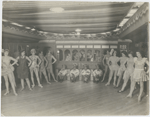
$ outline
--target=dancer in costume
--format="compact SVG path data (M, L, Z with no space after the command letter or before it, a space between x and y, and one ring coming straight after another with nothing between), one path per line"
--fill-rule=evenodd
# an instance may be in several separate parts
M117 51L114 51L113 54L114 55L110 57L108 62L110 66L110 70L108 82L104 85L106 86L110 85L110 83L112 79L113 73L114 75L114 81L113 85L116 86L116 78L118 71L119 67L118 63L119 61L119 57L117 57Z
M30 59L32 63L31 62L30 71L32 83L33 84L32 87L33 89L35 85L33 75L33 71L35 73L38 84L38 86L42 88L44 86L41 85L38 73L39 69L39 64L40 66L41 62L40 58L36 55L34 54L36 54L36 50L35 49L31 49L30 53L31 51L31 56L29 56ZM38 63L37 64L37 62L38 62Z
M25 55L25 50L21 50L21 53L19 57L17 57L17 58L19 65L17 68L17 75L20 80L21 78L21 84L22 88L21 91L24 90L24 81L25 79L29 88L29 90L32 90L30 86L29 75L29 70L28 66L32 65L31 64L31 60L26 56Z
M7 95L9 92L9 81L10 83L12 88L15 95L17 96L16 90L15 89L16 85L15 81L14 72L13 74L14 69L13 65L17 64L17 60L12 57L8 56L9 52L8 48L7 50L6 48L4 51L4 56L2 56L2 76L4 77L6 88L6 93L3 95ZM14 63L12 64L9 62L14 61Z
M121 90L117 91L120 93L123 92L126 86L129 79L130 79L131 83L132 82L131 75L133 74L134 68L134 62L133 53L131 50L128 54L129 58L127 60L127 67L124 73L123 78L124 82L122 86Z
M39 69L40 79L42 79L42 73L44 75L45 79L48 84L52 84L48 81L48 78L46 72L46 68L45 70L46 66L47 68L48 62L44 56L43 53L43 51L40 51L39 56L39 57L41 61L41 63ZM45 65L45 63L46 63L46 64Z
M51 76L50 76L51 74L55 82L58 82L55 78L53 71L53 69L52 65L57 61L55 57L51 54L51 50L49 49L47 54L46 57L46 58L48 62L47 69L49 81L51 80ZM54 62L51 61L54 60Z
M104 56L103 61L102 61L105 68L105 72L103 76L103 78L101 82L103 82L105 79L107 73L109 69L109 59L111 56L109 50L106 50L106 54Z
M120 82L126 68L125 65L127 61L128 57L127 56L127 52L126 51L122 51L121 54L122 54L122 58L121 56L119 62L120 60L120 64L117 75L118 77L117 85L114 87L119 87Z
M149 66L149 62L148 62L147 58L142 57L142 55L140 51L137 51L136 54L137 57L134 58L135 67L132 77L133 77L133 81L131 83L130 92L128 96L126 97L132 97L133 92L135 87L135 84L138 83L140 84L140 91L138 97L138 101L140 102L141 100L144 87L144 86L143 82L148 80L147 74L149 73L149 68L146 73L144 70L144 66L146 63L148 67Z

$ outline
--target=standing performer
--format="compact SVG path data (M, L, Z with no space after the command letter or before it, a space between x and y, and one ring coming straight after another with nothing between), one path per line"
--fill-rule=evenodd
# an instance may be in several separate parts
M81 71L82 79L84 82L88 83L88 80L89 82L91 72L90 71L87 67L87 65L83 65L84 69Z
M62 65L62 69L60 70L58 74L59 80L60 82L64 82L63 81L67 76L67 74L68 72L66 68L68 67L66 65Z
M53 71L52 65L53 64L57 61L53 55L51 54L51 50L49 49L47 54L46 57L46 58L48 62L47 69L49 80L50 81L51 80L51 76L50 76L51 74L55 82L58 82L55 78ZM54 61L52 64L52 58Z
M123 78L124 82L122 86L121 90L117 91L120 93L123 92L126 86L129 79L129 77L132 83L131 75L133 74L134 68L134 62L133 53L131 50L128 54L129 58L127 60L127 67L124 73Z
M17 74L19 79L21 79L21 83L22 87L21 91L24 90L24 79L25 79L29 88L29 90L32 90L30 86L29 75L29 71L28 66L32 65L31 64L31 60L26 56L25 55L25 50L22 50L20 55L21 56L17 57L17 59L19 63L19 65L17 69ZM29 62L27 66L27 64L28 60Z
M128 96L126 97L132 97L133 92L135 87L136 82L138 82L140 85L140 91L138 96L138 100L140 103L141 100L144 87L143 84L144 86L143 82L148 80L147 74L149 73L149 68L146 73L144 70L144 66L146 63L148 67L149 66L149 62L148 62L147 58L142 57L141 52L137 51L136 54L137 57L134 58L135 68L133 74L133 81L131 83L130 92Z
M17 60L9 56L8 57L9 51L10 50L6 49L4 51L4 56L2 56L2 76L4 77L6 88L6 93L3 95L7 95L9 92L9 81L10 83L12 88L15 95L17 96L16 90L15 89L16 85L15 81L14 72L13 74L14 69L13 65L17 64ZM9 62L14 61L14 63L12 64Z
M113 85L116 86L116 78L119 66L118 67L119 57L117 57L117 51L114 51L113 54L114 55L110 57L108 62L110 66L110 70L108 82L104 85L106 86L110 85L110 83L112 79L113 73L114 75L114 81ZM110 64L111 62L111 66Z
M70 72L70 78L71 82L76 82L77 78L79 75L79 70L77 69L77 65L75 64L74 63L73 68Z
M118 80L116 88L117 87L119 87L120 82L124 72L126 68L125 69L125 64L127 61L128 57L127 56L127 52L126 51L122 51L122 53L121 51L122 57L121 56L119 62L120 60L120 65L117 76L118 76Z
M101 82L103 82L105 79L107 73L109 69L109 59L111 56L109 50L106 50L106 54L104 55L103 62L102 60L104 67L105 65L105 72L103 76L103 78Z
M94 77L93 81L94 83L98 83L100 80L103 74L102 70L99 68L99 65L96 65L96 68L93 72L93 79Z
M31 59L32 63L30 67L31 78L33 86L32 84L32 89L35 85L33 75L33 71L35 74L38 82L38 86L42 88L43 87L40 82L38 73L39 69L39 66L41 62L40 58L36 55L35 56L36 50L35 49L31 49L31 53L32 55L28 57ZM38 65L37 63L38 61Z
M46 68L45 70L46 66L47 68L48 62L44 56L43 53L43 51L40 51L39 56L40 60L41 58L41 63L39 69L40 79L42 79L42 73L44 75L45 79L48 84L52 84L48 81L48 78L46 72ZM46 65L43 63L46 62Z

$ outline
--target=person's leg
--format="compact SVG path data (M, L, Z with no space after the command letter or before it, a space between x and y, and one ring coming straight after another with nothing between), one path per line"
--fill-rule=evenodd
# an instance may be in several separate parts
M105 79L106 75L108 71L108 65L105 65L105 72L103 76L103 78L101 82L103 82Z
M118 70L115 70L114 73L114 80L113 84L116 88L116 81Z
M126 79L125 77L124 82L122 86L121 90L118 91L120 92L124 91L124 90L127 84L130 77L129 75L126 75Z
M115 87L119 87L120 82L123 74L123 71L120 71L117 83L117 86Z
M5 81L6 91L7 92L3 95L7 95L9 92L9 87L8 76L6 75L4 76L3 76Z
M46 75L46 70L42 70L44 71L42 72L44 76L47 83L50 84L51 84L48 80L47 73Z
M33 89L35 85L33 75L33 69L30 69L31 79L32 83L32 87Z
M21 91L24 90L24 79L21 79L21 83L22 87Z
M131 82L130 91L128 95L126 96L128 97L132 97L133 92L136 84L136 81L132 80Z
M106 86L110 85L110 81L111 82L114 71L112 70L110 70L108 82L104 85Z
M50 69L47 69L48 77L49 81L51 81Z
M38 74L38 70L36 69L34 69L34 73L35 73L38 84L38 86L42 88L43 87L40 82Z
M143 81L140 81L140 92L138 98L138 102L140 102L142 97L143 90L144 88Z
M54 74L51 68L50 71L50 72L55 82L58 82L55 78Z
M8 74L9 80L14 93L17 97L18 94L16 92L14 81L13 82L12 75L10 74Z
M29 90L32 90L30 84L30 82L28 78L25 79L27 84L29 88Z

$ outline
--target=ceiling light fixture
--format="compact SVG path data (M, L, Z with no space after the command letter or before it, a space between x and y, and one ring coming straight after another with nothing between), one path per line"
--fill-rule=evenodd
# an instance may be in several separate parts
M65 10L61 7L52 7L54 8L50 8L49 10L56 13L60 13L64 11Z
M29 27L24 27L27 29L32 29Z
M24 26L17 23L11 23L11 24L21 27L22 27Z
M8 20L4 19L1 20L4 22L8 22Z
M34 27L33 29L30 30L35 31Z

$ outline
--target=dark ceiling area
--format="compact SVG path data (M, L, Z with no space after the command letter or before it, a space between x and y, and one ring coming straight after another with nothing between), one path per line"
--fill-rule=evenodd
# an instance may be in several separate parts
M81 29L81 34L88 34L105 32L114 30L127 14L134 3L130 2L126 2L128 3L120 2L65 2L35 1L4 1L3 4L3 19L17 23L18 23L26 27L30 27L40 31L44 31L52 33L70 34L71 33L75 32L76 29ZM61 12L56 12L51 9L56 9L54 8L58 8L63 11Z

